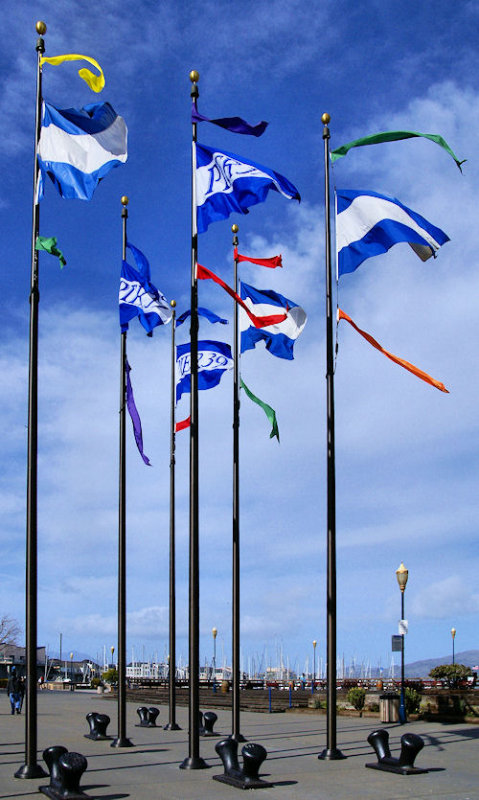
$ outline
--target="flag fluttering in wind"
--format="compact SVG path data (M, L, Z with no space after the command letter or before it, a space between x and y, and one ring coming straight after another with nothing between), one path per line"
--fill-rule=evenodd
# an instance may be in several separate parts
M254 205L265 201L270 190L274 190L287 198L300 200L299 192L288 179L269 168L231 153L196 144L196 157L197 161L196 180L197 229L199 234L205 232L211 223L226 218L233 212L244 214L248 213L248 208Z
M90 200L99 182L111 169L127 161L127 129L123 118L117 115L110 103L100 103L90 104L80 109L60 109L44 101L41 132L38 147L38 162L41 173L39 188L39 200L43 196L45 179L48 174L63 198Z
M221 317L214 312L204 307L197 307L197 314L207 319L211 323L229 324L228 320ZM191 311L192 310L188 309L179 316L176 321L176 327L180 326L184 322L191 316Z
M432 256L449 238L442 230L433 225L420 215L402 204L399 200L371 191L337 190L336 236L338 259L338 276L355 271L363 261L370 257L385 253L396 243L407 242L423 261Z
M131 368L127 360L125 364L126 380L126 401L128 410L132 423L134 435L138 450L145 464L151 467L151 464L143 449L143 442L141 421L135 403L130 377Z
M449 393L443 383L433 378L428 374L409 362L401 358L394 355L385 349L369 334L357 326L350 316L338 308L338 321L342 319L346 320L360 335L374 347L395 363L399 365L424 381L445 393Z
M50 57L41 56L40 61L41 66L46 63L56 66L66 62L75 61L87 61L98 69L100 74L96 75L86 68L83 68L78 71L78 75L84 80L91 89L97 93L101 92L105 85L105 80L103 72L97 61L91 57L78 54L66 54Z
M306 324L307 316L304 310L293 301L272 290L259 290L252 286L241 282L241 296L248 307L256 315L271 314L272 311L283 309L286 313L286 317L283 321L259 329L251 326L248 319L243 310L240 311L241 353L255 348L257 342L264 340L266 348L272 355L289 360L294 358L293 352L294 344Z
M256 328L260 328L279 323L286 319L286 313L279 314L258 316L252 312L248 306L235 291L218 276L210 270L197 263L196 268L197 279L210 279L222 287L238 304L248 316L251 321Z
M401 140L418 137L426 138L436 143L444 149L453 159L462 173L461 165L467 160L459 160L442 136L434 134L428 134L411 131L389 131L369 135L350 142L331 151L330 156L333 163L338 159L346 155L350 149L357 147L377 144Z
M181 421L176 422L175 425L175 433L176 433L182 430L189 428L191 424L191 418L189 415L188 417Z
M263 266L269 268L273 268L282 267L282 258L281 254L270 258L254 258L240 254L239 255L237 247L235 247L234 252L234 259L240 262L248 262L257 265Z
M40 251L41 250L45 251L54 256L58 257L60 263L62 269L67 263L62 251L57 248L57 237L47 237L37 236L35 245L35 249Z
M230 344L222 342L209 340L200 340L198 344L198 390L207 390L218 385L225 371L232 369L233 362ZM191 361L190 342L177 346L177 355L176 359L177 369L176 402L180 399L182 394L191 390Z
M270 434L270 438L276 437L280 442L279 431L276 415L274 409L256 396L251 391L246 385L242 379L240 379L240 384L249 398L255 403L262 408L272 426L272 429Z
M204 121L214 124L233 133L251 135L258 137L262 135L268 126L268 122L262 121L255 125L251 125L241 118L236 116L234 117L211 119L199 113L195 102L192 103L192 114L191 119L192 123L196 123Z
M153 328L169 322L172 316L172 309L163 294L151 283L150 274L150 264L142 252L131 244L126 244L132 253L136 264L136 269L129 265L126 261L122 261L119 296L119 307L120 323L122 332L128 331L128 324L130 320L137 316L148 335L152 335Z

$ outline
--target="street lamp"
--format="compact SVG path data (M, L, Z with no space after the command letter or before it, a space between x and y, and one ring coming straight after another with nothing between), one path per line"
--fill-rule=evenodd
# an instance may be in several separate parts
M115 666L113 658L114 657L115 647L113 646L112 645L110 649L111 653L111 659L112 667L114 668Z
M214 648L213 655L213 692L216 693L216 639L218 631L214 626L212 630Z
M313 640L312 645L313 643L313 674L311 692L313 695L314 691L316 672L316 665L315 654L317 642L316 640Z
M70 652L70 691L74 691L73 684L73 652Z
M455 640L456 630L453 626L453 628L451 628L452 644L452 664L454 667L455 663L455 649L454 644L455 646Z
M399 720L402 725L407 721L406 717L405 700L404 673L404 638L405 634L403 629L401 634L402 638L401 651L401 691L399 713ZM408 578L408 571L402 562L396 571L396 575L401 594L401 622L404 622L404 595Z

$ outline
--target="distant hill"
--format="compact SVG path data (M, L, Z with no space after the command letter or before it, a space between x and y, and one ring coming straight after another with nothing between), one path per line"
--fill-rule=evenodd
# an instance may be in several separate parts
M428 676L432 668L439 665L452 663L452 652L446 656L438 658L427 659L410 663L405 665L405 677L409 678L420 677L424 678ZM479 650L469 650L464 652L455 653L455 663L463 664L472 668L479 664Z

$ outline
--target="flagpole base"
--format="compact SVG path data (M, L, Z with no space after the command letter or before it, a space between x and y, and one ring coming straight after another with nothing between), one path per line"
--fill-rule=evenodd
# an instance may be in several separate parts
M228 736L228 739L235 741L239 743L247 742L247 740L239 731L238 733L234 733Z
M168 730L172 731L181 730L181 727L175 722L171 723L167 723L164 727L163 730Z
M318 755L318 759L323 760L340 760L348 758L337 748L326 748Z
M112 741L110 746L115 748L128 747L134 747L134 745L128 737L117 737Z
M18 778L27 779L32 779L44 777L48 775L39 764L33 764L31 765L25 764L15 772L14 777Z
M186 757L180 765L180 769L188 770L201 769L205 769L210 767L203 758L199 757Z

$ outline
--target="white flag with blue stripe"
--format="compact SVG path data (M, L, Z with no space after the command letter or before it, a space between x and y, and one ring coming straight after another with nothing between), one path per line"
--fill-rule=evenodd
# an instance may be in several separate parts
M265 201L270 190L274 190L287 198L300 200L299 192L288 179L269 168L231 153L196 144L196 183L197 227L198 233L205 232L210 223L227 218L233 212L247 215L249 207Z
M336 229L338 276L355 271L366 258L387 252L396 243L407 242L424 262L431 257L449 238L442 230L433 225L420 215L402 204L399 200L371 191L338 190L336 196Z
M44 102L43 107L41 131L38 148L38 162L40 170L38 197L43 197L45 177L48 175L63 198L91 200L99 181L113 168L127 160L127 127L122 117L118 116L109 103L94 103L79 109L59 109L52 105Z

